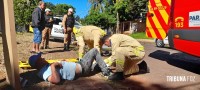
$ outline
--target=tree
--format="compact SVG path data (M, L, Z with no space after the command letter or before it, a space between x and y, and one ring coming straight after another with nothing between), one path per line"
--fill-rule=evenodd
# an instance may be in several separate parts
M89 1L92 5L90 10L90 14L92 10L93 11L104 12L104 8L103 5L104 1L102 0L89 0Z
M32 13L33 11L37 6L40 0L14 0L14 13L15 17L16 27L22 27L26 26L27 27L30 23L32 19ZM55 16L56 15L63 15L67 13L68 8L73 8L75 13L75 8L70 5L64 4L59 4L55 5L49 2L46 2L46 4L47 8L51 9ZM18 30L18 28L15 29Z
M114 10L114 2L113 4L112 0L104 0L104 7L105 9L103 13L102 12L102 16L103 16L108 19L108 20L107 24L108 22L107 28L114 27L116 23L116 17L115 19L116 15L116 12Z
M124 21L137 19L140 15L141 12L145 12L144 11L146 7L147 0L118 0L115 4L115 11L118 12L119 12L119 21Z
M57 4L53 10L52 10L55 16L56 15L62 15L66 14L68 9L71 8L73 8L74 9L74 13L75 13L75 8L73 6L66 4Z
M96 11L92 11L89 15L85 17L85 19L83 23L87 25L93 25L98 26L104 29L106 29L110 27L115 25L116 21L115 23L116 20L113 15L110 15L106 13L101 13Z
M83 23L87 25L91 25L89 24L94 25L98 26L99 22L98 22L100 18L99 17L100 13L96 11L92 11L90 14L85 17L85 21Z
M110 27L114 27L114 23L117 26L116 31L118 34L119 32L119 28L120 22L133 20L138 18L139 17L141 12L144 12L144 10L146 7L147 0L88 0L91 4L92 6L90 10L90 12L85 18L84 24L90 24L95 25L106 28ZM102 8L104 9L101 9Z
M141 12L144 12L144 10L146 7L147 0L113 0L115 10L116 14L117 22L117 27L116 32L119 32L119 28L120 22L125 21L137 19L140 15Z
M14 0L14 13L16 26L20 27L21 26L28 25L31 21L31 15L34 9L37 5L40 0ZM16 31L18 29L17 27Z
M111 4L108 2L112 0L89 0L89 1L92 5L92 6L88 15L83 19L81 19L82 24L85 25L93 25L98 26L104 29L107 29L111 27L114 27L116 22L115 15L116 14L113 14L114 9L113 6L109 5Z
M55 6L54 4L50 2L46 2L46 8L48 8L53 11L54 10Z

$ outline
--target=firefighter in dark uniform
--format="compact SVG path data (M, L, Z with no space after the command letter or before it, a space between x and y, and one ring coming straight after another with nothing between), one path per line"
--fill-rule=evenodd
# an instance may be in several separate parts
M64 15L63 19L62 24L64 28L64 51L70 51L69 48L71 41L71 36L72 38L71 34L72 34L75 21L73 14L73 10L74 9L70 8L69 7L68 12L66 15Z

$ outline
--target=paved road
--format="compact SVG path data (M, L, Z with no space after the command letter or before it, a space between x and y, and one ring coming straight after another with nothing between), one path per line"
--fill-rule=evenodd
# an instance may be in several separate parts
M143 79L141 80L144 82L148 82L152 84L158 84L175 89L194 90L200 90L200 58L197 59L175 50L167 48L159 48L155 47L154 43L144 42L141 43L145 46L146 54L146 55L144 59L148 64L150 68L150 73L139 75L131 76L131 78Z
M147 63L150 69L150 73L142 74L131 75L131 76L126 78L126 80L120 81L108 81L99 74L94 75L89 77L83 77L76 79L78 80L70 81L65 81L59 85L55 85L48 83L44 81L38 80L38 77L34 76L33 75L34 72L30 72L24 73L23 77L24 76L29 79L30 83L24 90L30 90L45 89L49 88L51 90L51 89L64 90L75 90L73 89L80 90L89 90L87 89L94 90L147 90L200 90L200 76L199 78L200 70L200 64L197 64L200 60L194 60L195 63L190 63L193 62L192 60L190 60L191 62L185 62L187 61L186 55L179 52L175 50L167 48L159 48L155 47L154 43L148 41L142 42L145 40L141 40L141 42L145 47L146 53L146 55L144 59ZM77 57L77 52L75 51L66 52L62 52L62 46L63 46L61 42L52 42L51 45L52 49L44 51L44 55L43 56L49 59L60 58L73 58ZM185 58L180 58L183 57Z
M172 49L167 48L159 48L155 47L154 43L149 40L138 40L145 46L146 54L146 55L144 59L148 64L150 69L150 73L145 74L141 74L133 75L129 77L124 81L119 83L117 82L112 84L116 85L117 83L116 88L122 87L124 89L127 85L127 88L132 89L145 89L150 89L154 90L154 88L162 90L162 89L166 89L195 90L200 90L200 75L199 77L200 71L200 58L199 61L180 52ZM96 77L98 76L93 76Z

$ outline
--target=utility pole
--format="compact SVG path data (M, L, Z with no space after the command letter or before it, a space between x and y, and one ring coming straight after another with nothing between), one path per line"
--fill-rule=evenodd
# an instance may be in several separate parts
M15 26L14 11L13 0L0 0L0 12L1 10L0 17L0 23L2 34L3 44L3 48L5 64L7 74L6 78L7 82L11 85L12 89L16 90L20 90L19 72L19 67L18 63L17 50L16 35Z

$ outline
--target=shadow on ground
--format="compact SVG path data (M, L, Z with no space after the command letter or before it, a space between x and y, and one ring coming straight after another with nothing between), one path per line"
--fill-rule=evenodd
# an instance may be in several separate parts
M197 74L200 74L200 66L199 68L200 62L200 58L198 58L188 55L184 53L174 53L170 54L170 52L159 50L156 51L151 53L150 52L149 57L150 57L160 60L165 61L169 64L183 69L190 71Z
M154 84L150 84L152 85L145 86L143 83L132 80L128 80L128 79L121 81L110 81L99 79L97 76L96 78L92 77L82 77L78 79L73 81L65 81L61 84L57 85L52 85L47 89L50 90L57 90L55 89L60 90L177 90L175 89L170 88L163 86L165 85Z
M60 52L64 52L64 50L51 50L53 51L48 51L45 53L53 53Z
M132 79L129 78L123 81L119 81L113 82L111 83L116 83L123 86L122 88L115 87L116 89L121 90L171 90L173 89L160 84L148 84L137 81L135 81Z
M19 74L21 75L19 76L28 80L28 84L27 87L29 84L33 84L31 85L36 84L42 82L43 80L38 78L37 73L39 71L35 70L30 70L32 71L27 71L23 73Z
M50 39L51 42L63 43L63 39Z
M38 90L47 89L48 88L50 83L41 79L37 76L37 72L39 71L35 70L32 70L30 71L25 71L25 72L20 74L20 77L25 78L27 81L28 79L28 82L25 87L22 88L22 90Z
M157 84L150 84L146 85L146 84L142 82L136 81L135 80L130 78L126 78L125 80L119 81L110 81L108 80L99 73L97 72L92 72L91 74L81 77L79 77L74 80L70 81L64 80L60 83L55 85L48 82L44 81L40 79L36 75L37 71L35 70L31 70L33 71L28 71L21 74L20 76L27 79L29 81L27 85L21 90L177 90L179 89L174 89L167 87L163 85Z

